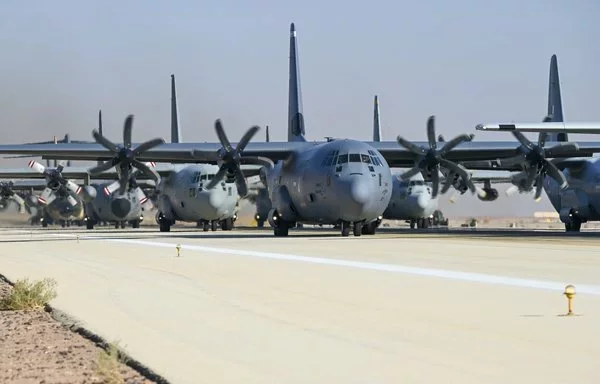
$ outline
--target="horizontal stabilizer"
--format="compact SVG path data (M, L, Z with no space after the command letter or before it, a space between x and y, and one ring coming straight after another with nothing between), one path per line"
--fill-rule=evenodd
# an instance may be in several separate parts
M600 134L600 122L539 122L535 123L505 123L479 124L476 126L476 130L483 131L509 131L532 132L563 133L597 134Z

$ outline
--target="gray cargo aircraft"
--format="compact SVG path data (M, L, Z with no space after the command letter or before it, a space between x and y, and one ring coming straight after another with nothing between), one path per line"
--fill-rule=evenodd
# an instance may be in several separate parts
M244 180L240 165L245 164L261 165L262 180L266 183L273 206L268 218L276 236L285 236L294 223L326 223L339 224L343 235L347 236L352 228L355 235L360 235L365 227L365 233L374 233L375 225L387 207L391 197L392 185L391 167L411 168L404 178L421 172L432 184L432 196L437 197L440 187L440 172L460 178L473 194L476 190L470 175L458 162L513 158L521 149L513 142L472 142L473 135L463 134L447 142L438 142L435 137L434 118L430 117L427 127L428 142L411 142L401 137L395 142L368 142L346 139L337 139L324 142L306 142L305 127L302 113L297 58L296 33L293 23L290 29L290 82L288 106L288 142L248 143L258 127L252 127L240 142L233 146L225 135L220 120L216 120L215 127L220 143L164 143L142 151L132 150L124 151L128 160L179 163L218 163L219 170L208 184L209 189L218 186L222 181L231 182ZM0 145L0 153L9 155L22 154L62 160L103 160L115 158L113 152L99 144L74 144ZM580 142L576 143L555 143L546 147L546 157L557 157L589 156L600 151L600 142ZM541 170L544 174L549 171L545 168Z
M600 164L597 158L546 159L564 152L571 152L575 145L568 142L568 133L600 133L600 123L572 123L564 122L557 58L555 54L551 58L550 66L547 114L542 123L523 123L479 124L475 129L487 131L510 131L522 145L520 152L516 157L484 162L470 162L469 166L485 169L501 169L521 172L511 177L513 185L507 190L507 194L529 192L534 191L534 199L540 199L543 189L565 226L566 231L580 231L581 223L600 220L600 193L598 187L600 180ZM537 143L532 142L520 132L539 132ZM547 146L554 143L552 147Z

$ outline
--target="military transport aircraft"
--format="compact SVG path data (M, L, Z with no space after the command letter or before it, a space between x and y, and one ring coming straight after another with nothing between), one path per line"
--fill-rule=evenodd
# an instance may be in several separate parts
M486 131L509 131L522 143L521 150L515 157L486 161L469 162L469 166L481 169L499 169L521 171L512 178L513 186L507 190L507 194L529 192L535 190L534 199L540 199L543 189L565 226L566 231L580 231L581 223L600 220L600 164L597 158L547 159L567 152L571 152L578 144L568 142L568 133L600 133L600 122L572 123L564 122L559 74L556 55L552 55L550 65L547 115L541 123L521 123L479 124L475 129ZM520 132L539 132L537 143L532 142ZM559 143L549 147L548 143ZM584 152L580 147L580 152Z
M510 141L502 142L472 142L473 135L463 134L447 142L437 142L433 116L428 119L427 130L428 142L411 142L401 137L396 141L366 142L348 139L329 140L325 142L306 142L305 127L302 113L297 59L296 32L293 23L290 29L290 82L288 106L288 142L248 143L259 127L252 127L234 147L227 139L220 120L216 120L215 127L220 143L169 143L143 148L122 148L120 157L131 161L148 161L178 163L216 163L220 168L207 188L217 187L223 180L244 185L241 164L260 164L263 179L266 183L273 206L268 218L276 236L285 236L294 223L321 224L340 224L342 235L347 236L352 228L355 235L360 235L365 227L365 233L374 233L376 221L380 220L391 198L392 178L390 167L411 168L405 176L421 172L432 185L432 197L437 197L440 187L440 171L462 179L473 194L476 190L468 171L457 162L513 158L527 146ZM85 144L0 145L0 154L22 154L68 160L105 160L114 158L114 152L98 144ZM558 143L548 142L545 154L540 155L544 161L548 157L560 158L588 156L600 151L600 142ZM547 167L539 170L544 175L550 171ZM529 163L530 159L522 157L521 164ZM244 195L245 191L240 189L239 194Z

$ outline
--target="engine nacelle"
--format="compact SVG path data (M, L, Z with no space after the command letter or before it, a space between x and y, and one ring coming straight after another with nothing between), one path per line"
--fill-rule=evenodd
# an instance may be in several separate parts
M477 195L480 200L485 201L493 201L497 199L498 197L498 190L494 188L483 188L483 190L486 194L484 197Z

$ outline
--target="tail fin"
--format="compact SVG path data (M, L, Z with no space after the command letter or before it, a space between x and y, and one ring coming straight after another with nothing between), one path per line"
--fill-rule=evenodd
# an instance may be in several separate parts
M103 128L102 113L100 108L98 115L98 127L100 136L103 136ZM97 164L99 165L103 163L102 161L98 161Z
M300 79L298 61L298 55L296 39L296 32L294 23L291 23L290 30L290 46L289 69L289 84L288 107L288 142L297 141L306 141L305 136L305 129L302 108L302 104L300 84Z
M381 136L380 117L379 110L378 97L376 94L374 97L374 110L373 131L373 141L376 142L380 142L381 140Z
M269 126L267 124L266 129L266 142L270 142L269 130Z
M544 119L545 122L563 122L564 120L562 105L559 75L556 54L551 57L549 80L548 101L548 108L547 115ZM548 134L548 141L557 141L561 142L568 141L568 137L566 133Z
M173 73L171 76L171 143L180 143L181 137L179 126L179 117L177 103L176 95L175 76Z

